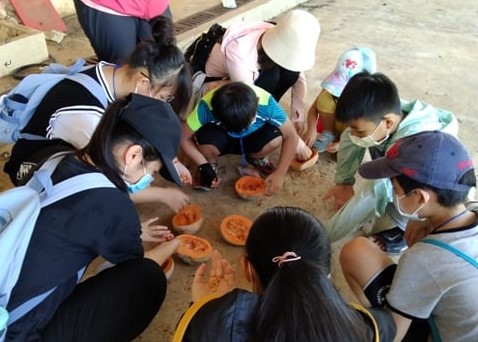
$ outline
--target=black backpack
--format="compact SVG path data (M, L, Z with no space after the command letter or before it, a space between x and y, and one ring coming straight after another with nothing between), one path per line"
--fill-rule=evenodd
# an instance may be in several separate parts
M193 74L199 71L205 72L205 65L215 43L222 43L222 38L226 30L225 28L218 24L213 24L206 33L202 33L186 50L185 55L184 53L186 59L190 64L193 70Z

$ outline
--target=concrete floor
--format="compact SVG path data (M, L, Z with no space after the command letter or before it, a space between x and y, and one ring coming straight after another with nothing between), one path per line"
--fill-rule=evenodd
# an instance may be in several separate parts
M453 2L438 0L423 1L413 0L407 2L366 0L360 2L347 0L312 0L299 6L315 15L321 24L322 30L317 51L317 59L314 69L306 73L309 87L308 100L309 105L318 93L322 79L333 69L337 59L342 52L355 45L368 46L376 52L378 59L378 69L386 74L396 82L403 99L419 98L434 105L455 112L461 124L460 136L471 152L476 165L478 165L478 145L476 137L478 130L477 102L478 76L476 65L478 58L478 2L461 0ZM298 206L310 211L325 222L332 215L331 204L322 202L321 197L332 184L334 163L326 157L321 158L316 166L304 172L289 172L283 192L262 202L244 202L234 194L233 185L238 175L234 167L240 162L235 156L221 160L221 176L224 182L220 189L207 193L199 193L187 188L185 190L191 197L192 202L197 203L202 207L205 219L202 229L197 235L205 237L237 267L243 250L238 247L232 247L223 242L218 231L222 217L233 213L241 214L254 218L265 209L278 205L289 205ZM137 340L142 341L168 341L181 314L188 306L190 299L190 284L195 268L185 265L176 259L176 267L169 285L166 301L152 324ZM63 63L72 62L77 56L90 56L92 52L86 39L78 28L75 18L67 18L67 25L73 29L69 36L59 45L49 43L50 53ZM270 19L280 9L298 3L285 0L255 0L248 6L246 15L241 8L230 12L227 18L220 17L215 21L226 24L233 20ZM171 6L175 20L179 20L195 12L220 3L207 0L189 1L171 0ZM138 208L143 219L159 215L164 223L170 225L173 212L161 205L143 205ZM348 298L352 298L335 260L341 244L335 247L333 276L338 288ZM192 32L178 37L183 46L197 34ZM9 78L0 80L0 91L14 84ZM287 94L281 103L285 109L290 108ZM239 286L247 287L239 269ZM2 190L10 186L3 176Z

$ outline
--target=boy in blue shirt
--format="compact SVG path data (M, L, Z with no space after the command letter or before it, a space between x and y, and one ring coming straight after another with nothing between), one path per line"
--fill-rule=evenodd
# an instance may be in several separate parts
M183 124L181 146L183 151L198 167L195 187L204 190L208 190L218 187L220 182L216 172L219 156L227 154L239 154L266 176L266 194L272 194L282 187L285 175L294 156L298 140L298 136L291 122L284 111L270 94L258 87L239 82L231 82L206 94L187 118ZM277 168L266 158L270 153L282 145Z

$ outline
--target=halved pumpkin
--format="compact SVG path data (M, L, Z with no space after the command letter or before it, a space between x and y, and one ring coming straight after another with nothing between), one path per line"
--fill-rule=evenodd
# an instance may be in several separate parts
M178 236L180 243L176 253L177 253L178 257L186 263L191 265L199 263L206 262L210 257L213 251L212 245L207 240L194 235L187 234L183 234Z
M173 217L172 222L173 227L177 232L182 233L193 234L197 232L200 228L203 222L203 219L200 207L194 204L190 204L185 207Z
M169 280L174 270L174 259L171 257L169 257L161 266L162 269L165 274L167 280Z
M242 176L236 181L235 186L236 193L242 198L247 199L255 197L263 196L265 192L265 183L263 179L259 177L249 176Z
M304 161L300 161L296 159L293 159L290 165L290 168L297 171L301 171L311 167L317 163L319 156L318 150L312 149L312 154L310 158L308 160Z
M220 228L221 234L225 241L233 245L240 246L244 246L252 224L252 220L244 216L240 215L229 215L222 220Z

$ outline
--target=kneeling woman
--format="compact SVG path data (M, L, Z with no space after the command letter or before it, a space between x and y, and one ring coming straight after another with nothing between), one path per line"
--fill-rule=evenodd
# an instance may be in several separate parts
M64 157L51 176L53 184L83 174L99 172L105 175L114 186L90 189L72 195L41 209L24 261L19 278L12 292L7 308L10 313L33 297L52 290L44 300L15 322L8 326L7 340L106 341L130 341L142 332L154 317L162 304L166 290L166 278L160 266L177 248L178 240L167 241L145 252L141 242L141 225L136 209L127 193L127 185L140 182L159 170L177 183L181 183L172 161L178 149L180 140L180 121L168 103L134 94L119 102L113 103L106 112L87 146ZM78 284L77 273L95 259L99 255L116 265Z

